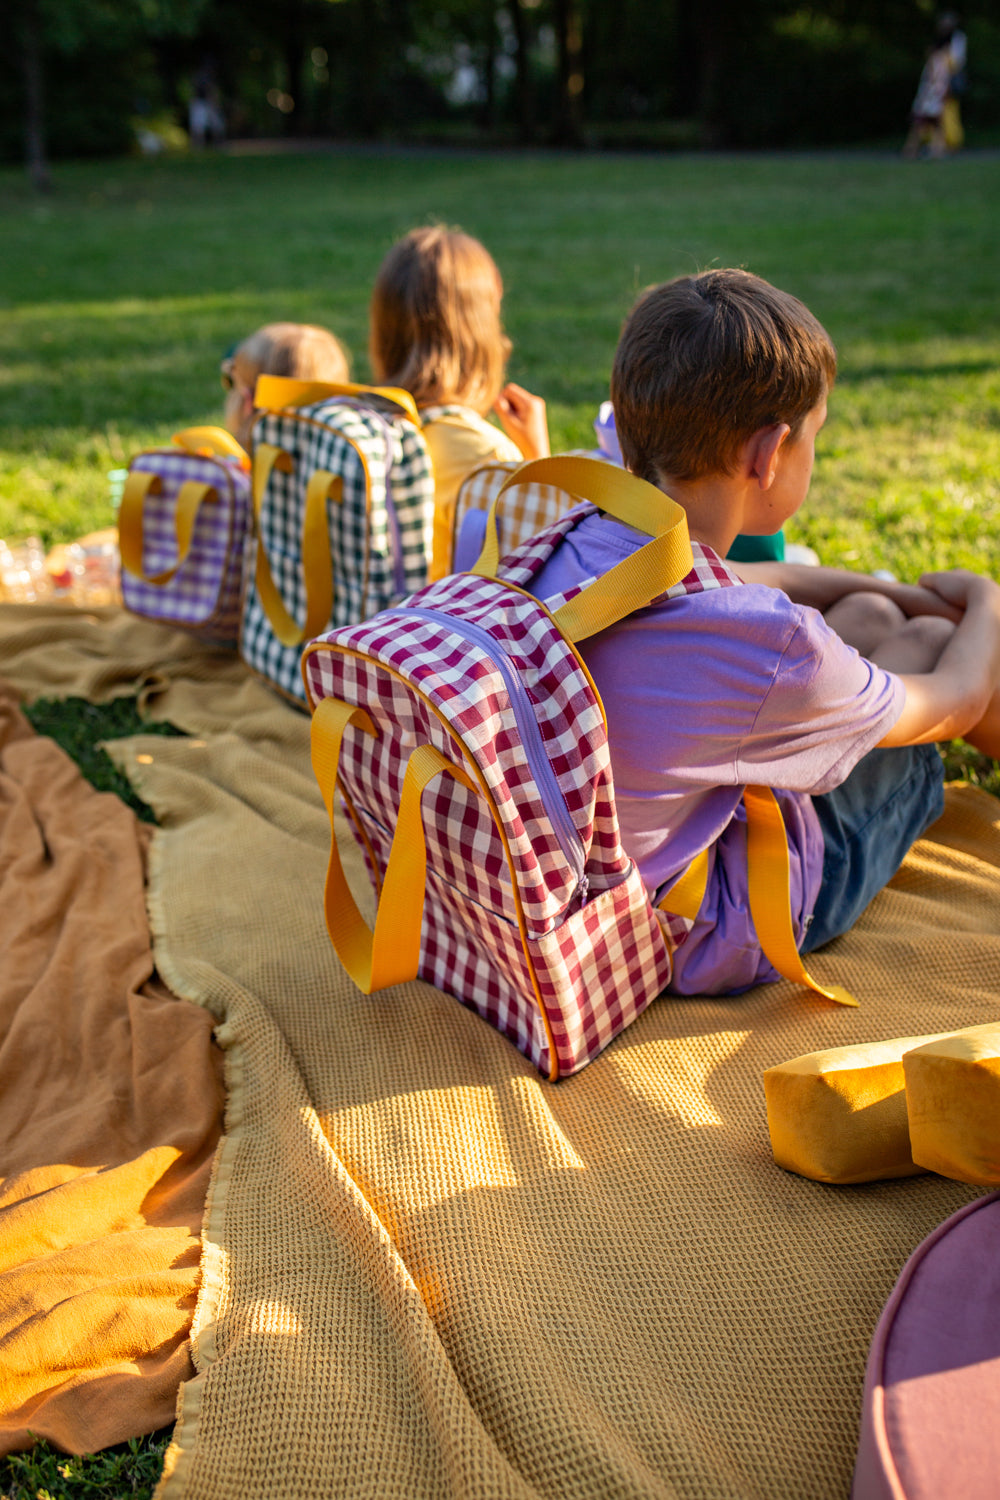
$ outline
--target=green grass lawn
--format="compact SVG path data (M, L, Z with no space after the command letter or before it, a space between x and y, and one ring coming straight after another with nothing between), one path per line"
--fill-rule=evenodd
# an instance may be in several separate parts
M1000 572L1000 288L994 207L1000 196L1000 158L981 154L938 163L904 163L888 153L782 157L484 155L415 153L176 158L62 167L51 202L34 201L16 172L0 173L0 255L4 268L0 325L0 537L37 531L48 544L112 521L104 476L142 446L165 440L177 427L221 416L218 357L233 341L264 321L280 318L326 322L348 342L357 378L366 378L366 309L372 277L388 244L414 223L437 218L460 224L486 241L505 275L507 323L515 343L511 374L547 398L555 444L588 444L595 410L604 395L619 324L640 286L713 264L742 264L800 295L825 323L838 345L842 371L821 442L812 496L788 536L814 544L826 559L905 575L950 562Z
M1000 575L1000 292L995 206L1000 199L1000 156L971 154L947 162L906 164L890 153L777 156L359 153L196 157L59 166L51 200L32 199L18 171L0 172L0 538L38 533L48 545L112 523L105 473L183 426L221 418L218 361L225 348L263 322L287 318L331 325L353 352L355 378L366 379L366 310L373 275L391 241L416 223L442 218L484 239L505 276L505 319L515 345L511 375L547 398L554 446L589 446L622 318L641 286L712 265L744 265L805 299L839 346L841 374L819 444L812 496L786 533L817 548L825 561L912 578L928 567L963 565ZM80 1467L47 1458L43 1447L30 1470L0 1465L0 1491L12 1494L140 1494L106 1478L108 1459ZM952 768L1000 791L995 766L955 750Z

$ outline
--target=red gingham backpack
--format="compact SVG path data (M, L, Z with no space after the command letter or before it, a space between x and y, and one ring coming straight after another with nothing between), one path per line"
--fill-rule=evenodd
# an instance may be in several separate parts
M566 456L527 463L508 481L556 484L653 537L604 576L550 608L524 591L558 544L593 507L578 504L499 563L494 514L483 551L473 571L448 576L361 623L329 632L309 643L302 661L312 718L313 765L332 821L339 792L379 897L374 933L366 927L349 890L334 837L324 901L331 940L348 973L365 993L418 977L450 993L498 1028L552 1080L584 1067L664 989L671 975L671 950L697 911L701 895L671 901L670 914L653 909L637 870L620 843L603 709L596 688L574 645L669 591L690 592L735 581L710 553L694 558L683 510L661 492L615 466L591 458Z

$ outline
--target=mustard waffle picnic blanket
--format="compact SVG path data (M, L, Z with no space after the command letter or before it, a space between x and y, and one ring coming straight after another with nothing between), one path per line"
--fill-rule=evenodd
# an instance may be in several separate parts
M658 1001L581 1075L551 1086L487 1024L421 982L365 998L338 971L320 911L328 831L308 763L308 720L230 664L218 675L132 662L134 683L148 667L150 705L193 733L191 739L136 738L115 753L162 821L151 850L148 899L157 968L171 989L211 1011L226 1059L227 1120L209 1195L192 1348L196 1377L185 1382L159 1500L234 1500L245 1497L538 1497L847 1498L869 1339L903 1261L929 1231L976 1192L933 1176L848 1188L828 1187L780 1172L770 1155L761 1078L764 1068L805 1051L885 1037L951 1029L997 1018L1000 980L1000 805L972 787L949 789L945 814L851 935L816 957L816 971L848 986L861 1010L836 1009L783 982L731 1000ZM30 651L5 656L20 681L29 675Z

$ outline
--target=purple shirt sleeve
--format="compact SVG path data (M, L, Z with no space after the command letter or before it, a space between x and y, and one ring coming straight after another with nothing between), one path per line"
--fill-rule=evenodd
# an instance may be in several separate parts
M900 717L906 693L901 679L875 665L841 640L817 610L791 604L780 592L789 627L787 642L776 663L774 679L759 708L749 737L738 747L736 771L741 782L766 781L769 785L818 794L840 784L866 752L875 747Z

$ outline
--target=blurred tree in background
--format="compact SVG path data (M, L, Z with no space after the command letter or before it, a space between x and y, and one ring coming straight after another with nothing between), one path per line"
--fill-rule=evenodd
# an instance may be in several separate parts
M158 47L177 34L194 39L212 0L7 0L8 35L12 43L0 55L0 154L9 159L23 154L36 186L46 187L47 156L114 154L128 149L135 141L133 117L150 112L161 101L162 87L157 71Z
M0 156L26 159L36 184L44 187L47 156L108 154L163 140L187 124L187 104L197 79L209 78L222 100L229 137L309 137L585 146L754 148L810 147L895 140L902 134L938 9L930 0L697 0L352 0L9 0L14 47L0 55ZM994 0L971 0L960 11L969 40L969 87L962 103L967 125L995 140L1000 129L1000 17Z

